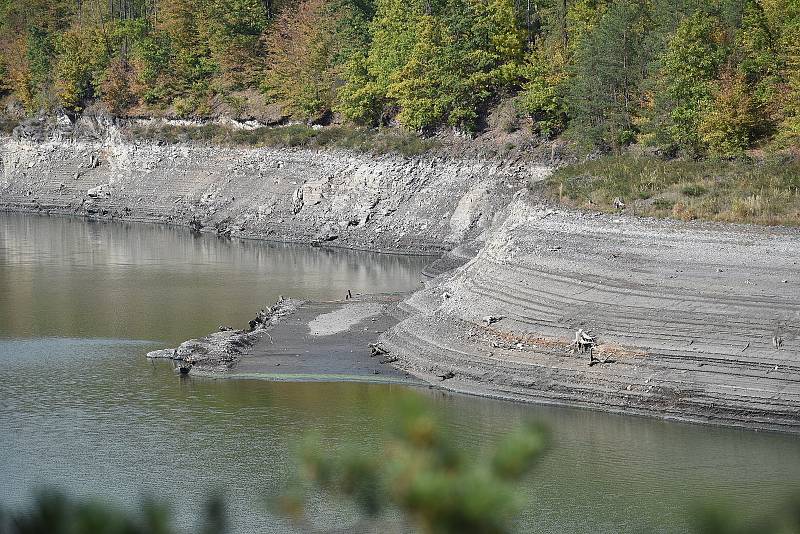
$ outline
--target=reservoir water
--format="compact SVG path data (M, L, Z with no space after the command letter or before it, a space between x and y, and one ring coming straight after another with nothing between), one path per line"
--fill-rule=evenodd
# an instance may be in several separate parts
M83 220L0 214L0 506L16 508L28 503L36 487L59 487L80 498L99 499L134 508L145 494L171 504L180 525L190 525L209 491L222 489L238 532L286 532L292 526L266 512L263 497L281 487L292 475L291 449L305 432L315 431L331 446L348 441L379 443L400 395L416 395L430 402L462 445L477 456L522 421L542 420L553 433L554 446L521 489L530 499L518 529L531 532L688 532L690 513L701 503L730 505L745 516L762 516L800 488L800 440L796 436L692 425L579 410L508 403L401 386L354 383L286 383L178 378L168 364L148 362L144 354L214 330L221 324L242 327L258 308L282 295L310 299L341 298L347 290L366 292L408 291L419 286L424 259L219 239L164 226L87 222ZM327 525L347 528L353 517L322 498L315 503L317 517Z

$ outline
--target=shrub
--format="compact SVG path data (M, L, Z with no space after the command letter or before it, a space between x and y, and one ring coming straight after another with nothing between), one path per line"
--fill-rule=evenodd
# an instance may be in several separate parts
M681 189L681 193L686 196L691 197L699 197L705 195L708 191L704 186L694 183L696 184L690 184L685 186Z

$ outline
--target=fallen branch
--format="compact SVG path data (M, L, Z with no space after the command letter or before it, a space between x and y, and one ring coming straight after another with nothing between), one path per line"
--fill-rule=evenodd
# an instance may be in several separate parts
M598 364L607 364L614 363L617 361L607 357L605 358L601 360L601 359L594 356L592 351L590 351L590 361L588 365L591 367Z
M579 353L584 353L589 352L591 357L592 350L597 344L597 340L595 336L591 336L584 332L582 328L576 331L575 338L572 344L575 350Z
M505 318L505 316L499 316L487 315L482 318L483 322L488 326L489 326Z
M370 356L372 357L385 355L390 352L384 348L377 343L372 343L368 345L371 350Z

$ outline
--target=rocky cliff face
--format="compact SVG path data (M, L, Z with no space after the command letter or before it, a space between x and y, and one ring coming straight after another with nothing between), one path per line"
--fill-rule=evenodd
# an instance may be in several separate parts
M80 140L15 138L0 139L0 209L170 223L225 235L293 242L319 243L350 248L416 254L438 254L488 228L496 211L524 187L531 175L546 173L547 169L529 162L462 159L432 155L410 159L395 155L376 156L338 151L319 151L304 149L243 149L192 145L170 146L127 141L111 128L101 137Z

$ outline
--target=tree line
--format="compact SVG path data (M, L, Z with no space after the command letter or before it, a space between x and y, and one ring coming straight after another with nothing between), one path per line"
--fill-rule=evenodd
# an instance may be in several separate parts
M501 102L511 102L516 115L527 119L535 134L545 137L567 136L602 150L619 151L634 143L692 156L734 157L747 151L794 147L800 138L800 1L791 0L0 0L0 89L31 113L58 106L75 112L98 99L115 114L168 112L177 116L208 115L215 102L224 102L234 109L246 109L254 95L263 95L296 119L315 120L335 114L352 123L368 126L396 124L413 131L429 131L447 124L467 131L480 129L488 111Z

